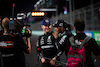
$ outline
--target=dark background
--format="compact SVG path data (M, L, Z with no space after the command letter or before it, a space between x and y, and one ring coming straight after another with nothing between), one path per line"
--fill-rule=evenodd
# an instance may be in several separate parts
M1 0L0 3L0 16L8 16L8 17L12 15L12 4L15 3L15 16L18 12L22 12L20 11L26 12L34 10L34 4L39 0ZM75 9L79 9L79 8L87 6L91 4L91 0L74 0L74 1L75 7L74 5ZM68 7L70 7L68 5L70 4L67 2L64 1L66 0L59 0L58 3L60 5L58 5L60 9L58 11L59 13L62 12L62 8L63 10L62 6L64 6L64 5ZM96 2L100 2L100 0L93 0L93 4L98 3ZM69 9L68 10L69 12ZM73 0L72 0L72 1L73 1Z

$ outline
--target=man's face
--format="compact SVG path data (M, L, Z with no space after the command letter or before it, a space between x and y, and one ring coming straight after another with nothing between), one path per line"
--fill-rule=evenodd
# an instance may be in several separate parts
M74 25L74 29L77 34L77 32L76 27Z
M55 27L56 32L59 32L57 33L61 32L61 27Z
M64 27L63 26L61 27L55 27L56 32L61 33L65 32L64 31Z
M47 25L41 25L42 29L43 29L44 33L51 31L51 25L49 24Z

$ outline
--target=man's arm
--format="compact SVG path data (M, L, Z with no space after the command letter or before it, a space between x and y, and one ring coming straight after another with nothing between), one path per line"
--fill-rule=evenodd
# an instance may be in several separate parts
M52 35L55 37L53 38L57 38L59 34L57 34L59 33L54 31Z
M92 51L95 56L97 56L97 57L100 61L100 49L96 41L94 41L96 40L92 38L90 41L90 43L89 43Z
M58 51L55 57L58 58L60 57L65 50L66 45L67 35L64 35L63 37L59 39L59 36L56 40L56 44L55 42L56 47L58 50ZM66 49L67 49L67 48L66 47Z
M97 56L97 57L99 60L100 62L100 55Z
M41 52L42 50L40 44L40 40L41 36L39 36L36 46L37 48L37 52L38 56L42 63L45 63L46 61L44 57L43 59L43 56Z
M30 38L28 37L26 37L26 44L28 47L29 48L25 51L27 54L31 53L31 47ZM31 31L28 29L27 29L29 34L31 34Z
M27 39L26 44L28 47L29 48L25 51L27 54L31 53L31 47L30 38L28 37L26 37L26 41Z

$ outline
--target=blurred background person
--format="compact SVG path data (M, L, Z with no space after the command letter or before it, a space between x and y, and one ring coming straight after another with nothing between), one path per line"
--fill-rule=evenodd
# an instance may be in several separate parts
M16 34L16 35L10 33L9 28L9 24L10 22L9 17L8 19L7 17L2 20L2 25L4 29L3 31L4 31L2 36L0 36L0 50L2 53L3 63L3 67L26 67L25 63L25 59L24 52L28 54L31 52L31 48L30 39L29 37L26 37L26 45L24 42L24 40L23 40L21 35L20 34ZM29 29L28 31L30 33L31 33Z
M85 50L85 59L87 67L95 67L94 64L93 60L92 59L92 55L91 57L92 53L91 55L92 52L100 61L100 50L98 45L96 41L94 40L96 39L91 38L86 44L85 46L84 44ZM75 40L78 40L77 44L78 43L82 42L82 40L83 40L88 36L84 33L85 27L85 22L81 19L77 19L76 21L75 19L74 26L74 27L76 34L74 37Z

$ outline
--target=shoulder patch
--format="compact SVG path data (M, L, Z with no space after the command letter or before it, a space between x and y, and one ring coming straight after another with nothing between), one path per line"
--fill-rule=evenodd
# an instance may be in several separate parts
M60 44L64 44L62 43L64 42L66 37L68 36L66 35L64 35L59 42Z
M47 38L50 39L52 37L50 36Z
M63 38L64 39L68 36L66 35L64 35Z

